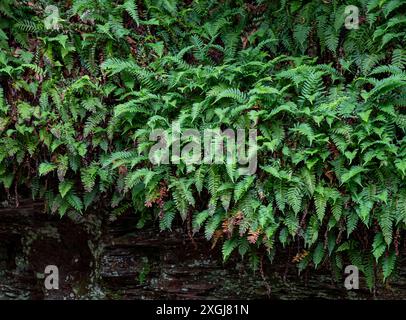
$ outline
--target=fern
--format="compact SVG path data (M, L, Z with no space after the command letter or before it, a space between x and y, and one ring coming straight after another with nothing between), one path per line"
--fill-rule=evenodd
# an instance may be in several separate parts
M390 254L383 259L382 266L383 271L384 281L391 275L395 267L396 257L395 253L393 250Z
M234 190L234 200L237 202L248 190L254 181L255 178L252 176L247 176L247 177L240 181L236 186Z
M111 206L110 221L134 210L139 218L138 227L159 221L160 230L171 230L178 222L191 219L194 233L201 230L214 244L222 242L224 261L236 250L257 269L264 253L271 261L284 246L307 254L296 261L300 271L311 265L319 268L326 260L338 274L348 260L357 265L366 277L368 288L374 288L376 272L382 268L384 281L394 273L406 220L405 166L406 98L404 4L398 0L358 2L361 20L357 30L347 30L344 25L346 3L339 1L259 1L250 4L208 1L183 2L177 1L72 1L60 7L59 31L46 29L37 3L26 7L8 0L0 3L0 177L3 199L9 201L15 190L27 196L45 199L49 213L62 215L99 210L106 203ZM177 145L176 131L215 129L257 129L257 139L248 143L257 151L257 170L249 175L242 175L244 165L236 160L220 163L186 163L173 157L169 163L152 163L148 155L155 141L149 139L158 128L166 131L171 156ZM180 139L181 149L188 142Z
M62 182L60 182L58 187L62 198L64 198L68 192L72 189L73 185L73 181L70 181L66 180Z
M128 13L137 25L138 27L140 24L140 20L139 18L137 5L135 1L136 0L126 0L123 5L123 6Z
M58 167L54 164L50 163L41 163L39 167L39 174L40 176L45 175L52 171L56 169Z
M226 240L223 244L222 251L223 257L223 261L227 261L227 260L235 248L237 247L238 243L237 239L228 239L230 240Z

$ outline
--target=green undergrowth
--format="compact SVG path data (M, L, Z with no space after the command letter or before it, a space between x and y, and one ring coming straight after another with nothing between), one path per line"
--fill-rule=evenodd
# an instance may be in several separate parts
M406 99L405 2L401 0L340 1L336 0L292 1L133 1L78 0L66 1L26 1L2 0L0 4L0 178L3 198L16 199L28 191L33 198L45 199L48 213L63 216L72 210L81 213L101 207L111 211L111 219L132 210L139 218L138 227L155 220L162 230L171 229L174 220L183 221L193 232L203 231L206 238L221 246L224 259L237 252L249 258L254 268L258 268L263 255L273 259L277 248L295 247L297 268L327 266L338 274L348 264L358 265L371 289L376 279L384 281L393 274L403 248L406 219ZM187 165L182 158L179 164L153 165L148 158L148 152L155 143L148 138L155 128L171 130L173 122L179 123L181 129L238 128L258 130L258 167L254 175L240 175L236 163ZM347 4L359 7L359 28L349 30L344 26Z

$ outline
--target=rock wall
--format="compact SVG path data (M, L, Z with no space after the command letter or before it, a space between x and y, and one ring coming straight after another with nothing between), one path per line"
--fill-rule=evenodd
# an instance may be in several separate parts
M211 249L211 244L198 235L192 241L182 229L161 233L154 226L140 230L136 228L136 218L132 215L126 215L111 223L102 213L60 218L43 213L42 202L20 201L19 208L0 208L0 299L305 299L316 298L337 299L406 298L406 265L404 259L398 275L390 285L377 288L375 295L366 290L348 291L344 289L342 281L336 282L327 269L310 270L298 277L296 266L290 263L291 257L282 251L275 259L274 264L263 263L263 272L253 273L242 259L235 257L223 265L218 248ZM56 265L59 270L59 290L46 290L44 284L44 271L46 265Z

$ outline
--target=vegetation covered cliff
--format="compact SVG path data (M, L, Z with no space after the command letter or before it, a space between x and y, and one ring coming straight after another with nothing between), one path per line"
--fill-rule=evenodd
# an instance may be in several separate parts
M242 256L252 270L262 273L264 263L281 264L280 255L287 255L301 273L324 267L339 279L345 266L354 265L360 269L370 290L399 274L405 245L406 205L406 99L405 2L401 0L245 1L107 0L36 1L2 0L0 4L0 184L2 201L17 208L28 197L42 201L47 214L53 217L78 216L84 218L98 212L109 212L109 222L131 214L131 227L159 226L163 234L148 237L171 237L171 230L182 226L185 245L193 245L195 236L203 234L209 246L221 253L224 261ZM190 161L187 152L171 158L151 158L151 150L157 144L156 131L170 134L201 131L207 129L256 132L244 157L253 170L242 171L234 156L238 151L228 150L232 161L214 162ZM175 146L186 148L195 136L175 138L168 147L173 156Z

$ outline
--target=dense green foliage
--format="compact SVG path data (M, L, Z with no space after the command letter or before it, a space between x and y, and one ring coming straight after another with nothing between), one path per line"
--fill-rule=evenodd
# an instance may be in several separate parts
M182 218L191 231L204 230L206 238L222 244L225 260L235 251L250 258L254 267L259 267L259 255L274 256L276 248L294 245L298 267L328 265L337 273L348 263L356 264L366 276L368 286L372 287L376 276L384 280L392 274L403 244L406 221L406 97L405 2L401 0L313 1L143 1L72 0L66 2L1 0L0 9L0 181L9 198L29 190L34 198L45 198L48 212L62 215L73 211L83 213L90 208L108 207L112 218L132 209L139 217L140 228L149 220L158 220L162 229L170 229L174 219ZM258 170L254 176L239 176L235 165L152 165L148 159L149 135L156 128L168 129L176 119L183 128L258 128ZM360 11L360 28L348 30L344 27L345 5L357 5ZM52 14L46 5L56 5L60 15L57 29L47 29L44 23Z

